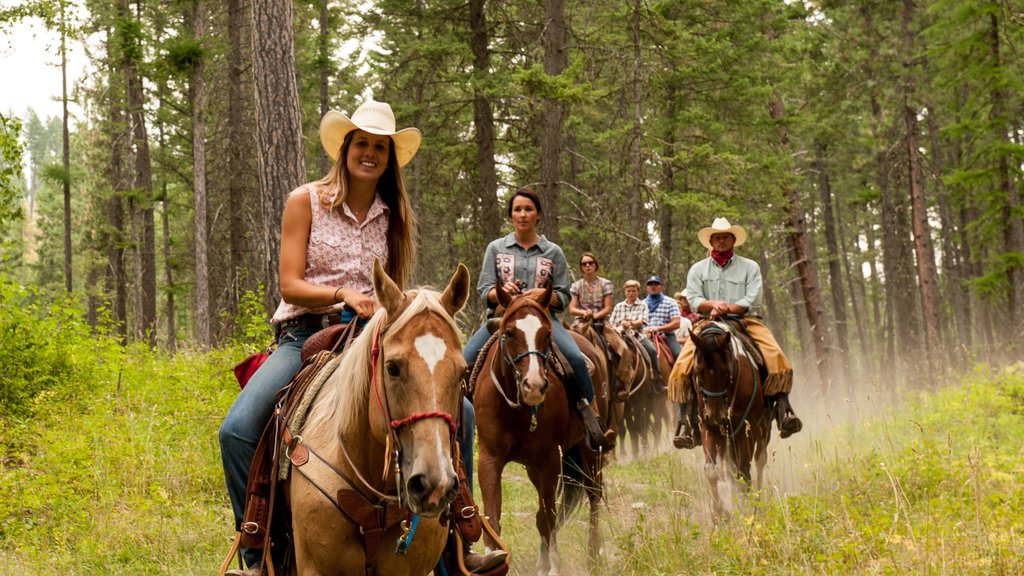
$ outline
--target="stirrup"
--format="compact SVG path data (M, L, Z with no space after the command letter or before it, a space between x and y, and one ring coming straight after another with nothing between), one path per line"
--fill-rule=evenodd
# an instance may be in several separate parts
M600 424L597 419L597 415L590 407L589 403L584 400L580 400L576 405L576 408L579 413L584 425L585 434L584 439L587 447L592 451L596 451L600 450L609 451L613 449L615 445L616 434L614 430L610 429L602 431Z

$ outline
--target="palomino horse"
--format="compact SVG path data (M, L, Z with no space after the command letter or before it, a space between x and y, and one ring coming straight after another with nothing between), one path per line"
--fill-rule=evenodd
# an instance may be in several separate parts
M447 538L447 528L438 519L456 493L458 482L453 462L454 436L462 398L462 384L466 368L453 315L465 304L469 291L469 272L461 263L443 294L421 289L403 294L378 263L374 263L373 286L381 307L341 358L338 367L321 388L306 421L291 444L292 473L284 489L292 511L296 573L306 575L333 574L426 574L436 566ZM296 450L305 448L309 455L296 462ZM399 550L395 543L401 535L407 548Z
M570 406L560 377L551 367L551 319L547 307L551 297L550 285L539 300L523 295L513 298L497 284L498 301L505 309L498 330L497 339L486 353L474 392L478 432L480 485L485 511L495 529L500 531L502 497L501 476L508 461L524 464L539 497L536 524L541 540L538 574L557 574L559 562L556 532L586 493L590 506L588 545L591 562L596 563L599 551L598 512L602 495L602 454L585 449L583 421ZM581 349L598 366L594 374L595 402L603 413L607 404L606 380L596 350L581 336L573 335ZM487 545L493 547L497 544L485 535Z
M654 385L654 373L649 356L639 340L640 336L628 329L622 336L628 350L623 356L623 364L629 366L624 377L628 394L622 413L622 428L629 436L632 455L637 456L644 452L650 451L652 436L654 446L661 445L661 433L670 421L671 407L665 392L656 392ZM671 369L671 365L666 344L664 353L658 355L659 368L661 375L667 375Z
M739 489L744 492L749 489L751 478L751 459L755 462L757 473L755 488L760 489L766 460L766 450L770 437L771 423L758 367L753 354L747 350L726 322L707 321L699 324L699 331L691 330L689 334L695 345L695 358L690 380L695 388L705 460L705 474L711 490L715 515L720 518L725 512L718 490L718 482L721 477L722 464L726 464L728 475L734 481L740 478Z

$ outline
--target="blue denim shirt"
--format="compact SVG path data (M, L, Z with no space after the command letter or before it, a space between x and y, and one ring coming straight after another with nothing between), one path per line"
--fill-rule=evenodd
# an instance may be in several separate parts
M477 287L480 296L488 306L487 295L499 279L502 283L515 281L523 291L535 288L545 288L551 284L559 299L558 311L564 310L570 300L568 264L565 255L559 246L547 240L543 235L533 247L525 250L517 241L514 232L493 241L487 246Z

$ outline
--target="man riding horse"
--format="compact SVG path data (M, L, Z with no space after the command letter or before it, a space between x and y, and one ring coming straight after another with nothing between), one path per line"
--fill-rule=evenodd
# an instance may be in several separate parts
M613 309L610 319L612 325L624 331L631 331L637 336L637 340L644 348L650 358L654 376L653 385L655 390L658 394L665 392L666 387L660 372L657 353L652 342L644 335L643 330L649 322L649 311L646 303L638 299L640 285L638 281L631 279L625 282L624 286L625 300L616 304Z
M793 374L792 366L770 331L761 320L762 296L762 278L759 265L754 261L735 254L733 249L742 245L748 237L743 227L730 224L726 218L716 218L711 226L699 230L698 239L709 251L709 256L693 265L689 270L684 295L702 316L718 319L728 316L743 317L746 331L758 347L764 359L768 375L764 382L765 394L774 405L776 422L783 439L801 430L802 422L791 407L788 396L792 386ZM689 449L696 445L694 433L696 402L689 402L688 388L693 389L689 378L694 362L694 343L688 339L670 377L670 399L679 403L679 420L673 441L674 447Z

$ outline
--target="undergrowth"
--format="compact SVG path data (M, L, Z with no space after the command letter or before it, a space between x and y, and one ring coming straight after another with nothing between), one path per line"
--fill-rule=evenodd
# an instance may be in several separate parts
M602 509L603 553L591 574L1024 574L1024 403L1024 373L979 368L956 385L908 397L900 407L869 421L808 431L785 442L774 438L766 486L735 507L730 518L717 523L711 520L701 455L673 450L609 466L605 472L607 504ZM83 325L74 302L35 308L28 290L0 285L0 359L4 413L0 425L0 574L47 575L213 574L227 550L231 533L230 509L224 489L217 440L218 424L238 392L229 368L254 347L240 343L208 353L186 352L171 357L141 346L123 346ZM512 574L534 574L539 547L534 522L537 498L521 466L510 465L505 472L503 535L514 551ZM563 574L587 574L586 513L579 510L559 536ZM772 479L783 469L795 470L800 486L784 488ZM266 335L252 324L260 348Z

